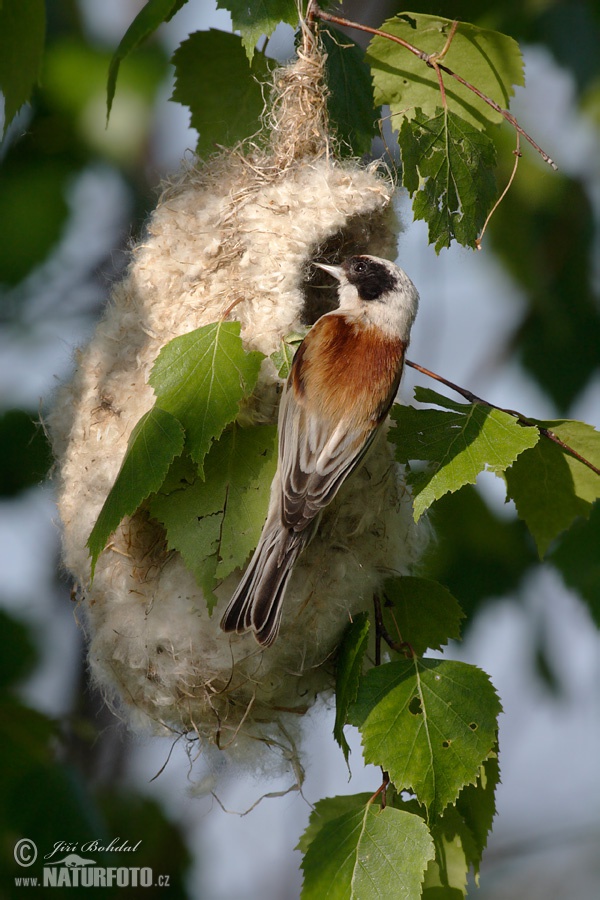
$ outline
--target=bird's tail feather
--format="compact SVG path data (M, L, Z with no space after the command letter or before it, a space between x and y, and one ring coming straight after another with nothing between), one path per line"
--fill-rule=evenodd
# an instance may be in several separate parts
M308 534L288 532L276 523L274 528L265 528L252 559L221 620L221 627L224 631L241 633L250 630L254 630L257 641L265 646L271 645L276 638L279 630L284 593L295 562L307 542Z

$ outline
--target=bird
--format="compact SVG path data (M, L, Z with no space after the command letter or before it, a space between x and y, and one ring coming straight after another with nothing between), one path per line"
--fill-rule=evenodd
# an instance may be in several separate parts
M419 301L418 291L406 273L391 261L363 254L349 257L339 265L313 263L337 279L339 307L317 319L296 351L282 394L278 420L278 464L271 488L267 517L252 558L220 621L223 632L252 633L259 644L268 648L278 636L285 591L295 563L316 532L322 512L329 505L350 475L359 467L385 421L400 384L406 352Z

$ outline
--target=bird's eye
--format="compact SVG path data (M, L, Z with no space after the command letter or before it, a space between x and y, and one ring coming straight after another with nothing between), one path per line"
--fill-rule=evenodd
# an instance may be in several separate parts
M358 274L364 274L367 270L367 266L366 262L359 260L355 262L353 267L355 272Z

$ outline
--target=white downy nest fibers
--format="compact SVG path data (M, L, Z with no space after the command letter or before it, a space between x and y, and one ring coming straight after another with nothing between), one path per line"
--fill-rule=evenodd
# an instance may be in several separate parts
M156 733L195 734L206 744L246 754L250 737L254 746L281 742L292 714L305 712L318 694L333 688L333 653L353 613L372 608L372 594L390 573L406 573L418 558L427 535L413 524L411 502L385 436L324 515L317 535L299 560L286 593L281 633L272 647L261 649L251 634L228 636L219 629L219 620L240 576L234 574L218 587L219 605L210 617L201 590L177 553L168 553L162 527L142 512L124 520L99 558L92 585L86 541L121 465L131 430L156 399L147 380L160 349L172 338L217 320L234 304L229 317L240 319L244 344L267 355L252 402L244 411L246 421L274 422L281 382L268 355L280 347L281 339L335 305L335 290L314 285L314 258L336 262L357 251L394 257L395 241L391 183L372 168L334 158L328 137L320 50L316 47L274 75L269 142L264 148L238 148L187 168L165 191L150 220L145 239L134 249L126 276L114 288L109 306L89 345L78 354L75 376L58 394L50 421L57 463L58 502L64 537L64 564L81 588L92 675L110 703L125 711L134 727L150 727Z

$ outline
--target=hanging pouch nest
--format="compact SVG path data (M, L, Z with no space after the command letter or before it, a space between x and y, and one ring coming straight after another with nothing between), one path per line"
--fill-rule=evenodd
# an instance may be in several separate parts
M161 349L175 338L209 323L238 320L245 349L265 354L255 388L239 412L238 426L270 425L273 436L282 378L271 357L287 338L336 305L336 289L312 261L336 263L354 253L395 256L395 220L391 207L392 183L375 168L336 159L327 130L322 51L315 44L293 64L275 72L264 144L239 147L187 168L165 191L149 221L146 238L134 249L126 276L113 290L111 302L89 345L80 353L73 381L59 391L50 421L57 461L58 503L63 526L65 566L80 586L92 675L111 704L126 712L134 727L150 725L156 733L196 733L203 741L233 750L245 736L270 740L283 713L303 713L319 694L334 687L332 655L353 613L370 607L373 593L388 574L407 572L422 550L424 531L413 524L411 503L385 435L325 512L318 533L296 565L286 595L281 632L273 647L260 648L251 634L229 636L220 631L219 620L239 580L239 568L216 581L217 606L209 615L202 576L192 572L167 536L151 501L123 520L98 558L93 580L86 543L120 469L133 428L157 400L148 380ZM197 484L211 484L208 460L203 472ZM200 521L191 501L190 530Z

